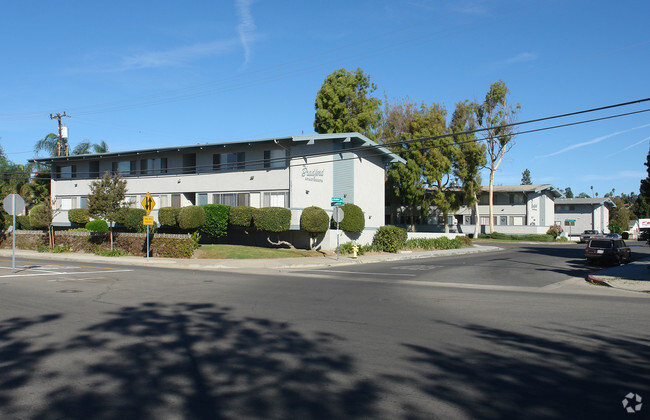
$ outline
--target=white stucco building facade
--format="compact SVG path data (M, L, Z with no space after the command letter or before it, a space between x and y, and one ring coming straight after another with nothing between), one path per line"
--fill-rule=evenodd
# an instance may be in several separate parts
M362 236L372 239L375 230L384 224L384 182L386 165L404 160L359 133L317 134L253 140L233 143L214 143L185 146L35 159L34 161L52 166L51 193L61 211L55 218L55 225L69 225L68 210L85 207L91 183L107 172L120 174L127 182L127 200L136 208L148 192L152 195L156 204L152 212L155 221L160 207L210 204L245 205L256 207L284 207L292 210L291 230L300 230L300 213L305 207L318 206L332 214L331 199L339 196L344 202L357 205L364 211L366 230ZM323 248L329 248L326 237Z

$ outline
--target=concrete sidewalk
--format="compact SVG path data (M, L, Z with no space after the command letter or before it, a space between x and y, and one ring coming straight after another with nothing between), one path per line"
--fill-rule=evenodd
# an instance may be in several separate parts
M586 280L593 283L624 290L650 293L650 258L632 262L631 263L609 268L598 271L587 275Z
M336 256L260 259L187 259L165 258L150 258L130 256L114 257L106 257L82 253L40 253L36 251L16 250L16 258L25 259L43 259L81 263L93 263L117 265L158 267L163 268L202 270L240 270L271 269L304 268L314 268L391 261L396 261L457 255L462 255L495 251L502 249L495 246L473 245L475 246L460 249L419 252L404 252L393 254L376 254L359 256L356 260L349 256L340 256L337 260ZM0 249L0 256L11 258L13 250L7 249Z

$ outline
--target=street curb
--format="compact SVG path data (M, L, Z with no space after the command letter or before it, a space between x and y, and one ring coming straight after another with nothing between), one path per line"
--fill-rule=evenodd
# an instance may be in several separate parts
M602 286L608 287L612 287L609 283L596 277L591 274L587 274L585 280L590 283L596 284Z

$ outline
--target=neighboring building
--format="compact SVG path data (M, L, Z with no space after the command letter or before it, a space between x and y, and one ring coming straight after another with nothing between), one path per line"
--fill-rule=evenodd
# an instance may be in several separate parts
M572 235L579 234L586 230L597 230L603 233L608 233L609 217L609 209L616 207L613 201L609 198L560 198L555 201L555 217L556 223L561 225L567 234Z
M85 208L91 182L101 177L105 172L118 173L127 180L127 199L137 208L148 191L157 203L152 213L156 221L159 208L169 206L178 207L207 204L246 205L257 207L273 206L290 208L292 212L291 230L298 230L301 210L309 206L318 206L331 213L331 197L342 197L344 202L358 205L365 213L367 230L371 240L375 230L384 223L384 181L386 164L393 162L404 162L401 158L358 133L317 134L254 140L232 143L210 143L187 146L35 159L38 163L50 165L52 174L51 191L62 211L55 219L55 225L69 225L67 214L70 209Z
M554 200L562 196L561 191L549 184L534 185L494 186L493 214L495 230L502 233L516 234L533 233L545 233L555 220L554 207ZM465 205L447 217L452 232L469 233L474 233L477 217L474 206L470 207ZM436 206L431 206L425 218L419 208L415 213L414 223L417 231L441 232L444 228L444 222L443 215ZM389 203L387 211L387 223L401 225L406 227L411 224L409 208L398 203ZM478 221L481 226L481 232L487 232L489 228L489 204L488 187L482 187L479 203L479 210ZM458 189L458 194L463 194Z

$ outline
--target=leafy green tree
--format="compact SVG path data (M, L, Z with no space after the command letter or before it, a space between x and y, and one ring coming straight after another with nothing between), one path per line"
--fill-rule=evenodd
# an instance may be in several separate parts
M480 232L480 226L479 201L481 190L481 177L480 170L486 165L485 149L485 145L480 142L476 142L476 136L474 132L469 134L455 134L454 141L459 149L454 162L454 175L460 180L465 199L468 208L474 206L475 220L475 228L474 237L477 238ZM458 133L476 130L476 123L473 105L467 101L457 103L451 120L450 129L452 133Z
M486 146L487 166L489 173L489 225L490 233L494 232L494 176L505 155L514 145L514 131L512 126L503 127L516 121L516 115L520 108L519 103L512 107L508 101L509 90L503 81L497 81L491 85L483 102L475 107L478 126L484 129L484 141Z
M118 220L121 215L121 210L128 205L124 202L127 190L127 182L118 175L112 175L106 172L102 178L91 183L87 203L89 213L92 218L103 220L107 222L109 226L111 250L113 250L113 231L114 223Z
M370 77L359 68L354 73L344 69L339 69L328 75L316 96L315 105L316 111L314 125L315 131L321 134L334 133L359 132L374 140L375 136L374 132L379 126L381 119L381 101L371 95L376 89L376 85L370 82Z
M579 198L590 198L592 197L588 194L584 192L582 192L576 197Z
M566 187L565 191L564 189L564 194L566 198L574 198L574 195L570 187Z
M609 210L609 223L611 227L612 223L619 227L625 231L629 229L630 215L630 210L626 206L624 201L619 197L615 197L612 199L616 207ZM610 226L610 232L612 230ZM616 233L622 233L621 231Z
M644 218L650 218L650 153L649 151L645 165L647 169L648 176L640 181L640 192L636 200L634 207L634 211L636 215L639 219Z
M531 174L529 169L525 169L522 173L521 185L532 185Z
M56 201L48 199L32 208L29 213L29 218L32 228L47 228L50 249L54 249L55 241L53 224L53 220L60 211L60 209L56 207Z

